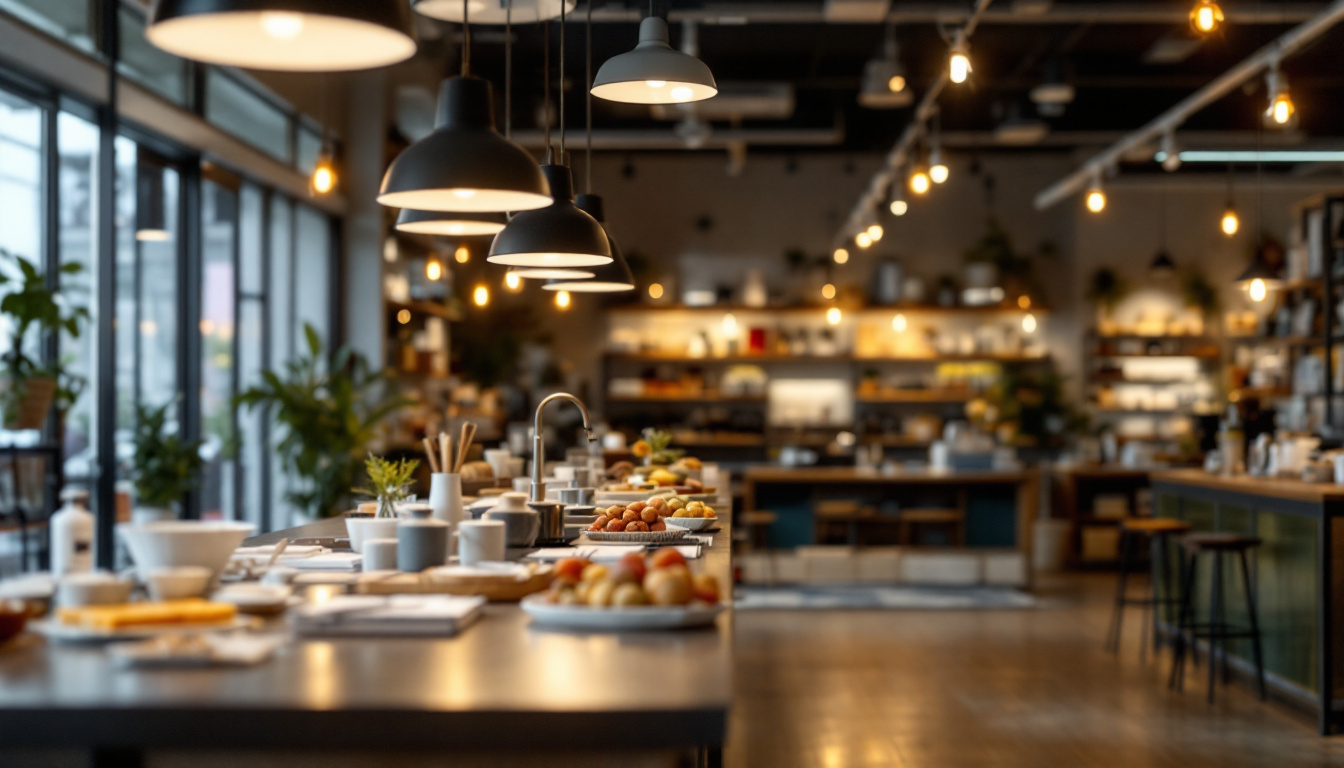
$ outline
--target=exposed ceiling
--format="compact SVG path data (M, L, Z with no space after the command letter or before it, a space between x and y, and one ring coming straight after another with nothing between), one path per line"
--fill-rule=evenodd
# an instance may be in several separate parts
M973 76L967 85L948 89L942 100L942 130L962 146L1005 148L993 131L1008 115L1043 120L1050 130L1036 147L1064 151L1113 139L1118 132L1138 127L1322 7L1325 3L1224 2L1229 23L1219 35L1194 41L1186 23L1186 0L1051 2L1047 0L995 0L972 41ZM681 45L684 19L697 23L699 55L710 65L727 96L770 116L733 119L722 106L706 103L701 125L674 129L674 120L656 119L648 108L593 101L598 146L627 150L677 148L687 136L711 149L738 135L762 151L887 151L909 119L912 110L861 109L856 100L865 63L881 52L886 23L830 23L826 17L885 18L894 23L902 61L916 94L936 78L946 61L945 33L970 11L970 0L913 3L852 0L780 3L740 1L659 3L659 11L671 11L674 45ZM1344 113L1329 107L1344 97L1344 76L1337 65L1344 29L1336 29L1284 65L1302 116L1298 134L1302 137L1344 136ZM526 140L541 123L543 30L536 24L514 27L514 127ZM1264 96L1263 83L1257 82L1196 115L1181 130L1219 144L1223 132L1235 132L1238 141L1253 140ZM594 6L594 66L632 47L644 2L599 3ZM566 39L567 121L574 142L583 129L584 4L571 15ZM444 76L457 73L461 27L425 19L421 54ZM473 28L473 68L496 83L497 99L503 99L504 39L501 26ZM1027 95L1051 65L1061 67L1077 93L1059 115L1040 116ZM549 24L553 75L558 80L559 23Z

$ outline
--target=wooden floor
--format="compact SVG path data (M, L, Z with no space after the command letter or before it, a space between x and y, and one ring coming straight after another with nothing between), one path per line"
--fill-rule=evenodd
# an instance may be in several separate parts
M1183 695L1166 690L1167 654L1138 661L1138 612L1132 612L1119 659L1102 652L1112 579L1104 575L1066 577L1046 582L1039 591L1043 604L1035 610L962 612L740 612L736 617L736 691L726 763L730 768L810 766L910 766L914 768L1155 768L1344 766L1344 736L1320 738L1311 719L1276 703L1262 703L1236 682L1210 707L1204 701L1202 666L1189 678Z

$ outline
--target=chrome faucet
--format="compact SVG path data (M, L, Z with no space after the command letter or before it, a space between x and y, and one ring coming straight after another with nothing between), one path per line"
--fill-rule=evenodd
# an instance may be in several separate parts
M544 398L538 405L534 416L533 457L533 464L531 482L531 502L545 501L546 488L543 481L544 449L542 411L547 404L555 400L568 400L578 407L582 415L584 429L591 444L595 439L591 426L589 413L584 403L576 397L567 393L557 393Z

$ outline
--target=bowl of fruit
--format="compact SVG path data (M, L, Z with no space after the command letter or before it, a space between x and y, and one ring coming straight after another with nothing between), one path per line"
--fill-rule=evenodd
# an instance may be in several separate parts
M666 502L667 506L671 511L665 521L670 529L679 528L695 531L706 530L716 528L718 523L717 514L715 510L703 501L686 499L681 497L674 497Z
M659 630L709 626L724 609L718 582L712 574L692 574L680 552L674 549L661 549L651 555L629 554L611 567L574 557L558 562L550 590L523 598L521 605L535 625L568 629L615 631Z
M589 539L595 542L608 541L619 542L652 543L677 540L685 535L685 529L669 528L666 520L674 511L663 497L655 497L646 501L637 501L626 504L615 504L599 511L599 516L586 529Z

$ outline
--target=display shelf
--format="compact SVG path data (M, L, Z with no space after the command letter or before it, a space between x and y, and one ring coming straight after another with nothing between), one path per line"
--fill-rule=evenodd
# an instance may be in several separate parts
M1048 362L1051 358L1045 354L999 353L980 353L929 355L887 356L858 356L848 353L832 355L775 355L769 354L749 355L711 356L700 357L651 353L607 352L606 356L609 361L618 362L681 364L740 364L763 363L864 363L873 364L896 363L982 362Z
M1228 339L1235 344L1255 346L1305 347L1322 346L1325 342L1324 338L1315 336L1294 336L1272 337L1250 336L1232 336Z
M907 404L964 403L978 396L978 393L968 390L913 390L885 390L874 393L856 393L855 401L859 403L872 404Z
M607 395L607 403L634 404L712 404L716 403L731 404L763 404L767 402L767 398L763 395L726 395L711 392L696 394L675 394L661 395L655 394L632 396Z
M822 313L831 308L830 304L771 306L722 305L693 306L666 304L628 304L610 307L609 311L614 313L683 312L716 313ZM961 314L979 314L1022 313L1045 314L1049 312L1048 308L1035 305L1025 309L1013 304L970 306L908 305L904 304L875 306L839 306L842 311L848 313L889 313L893 312Z

